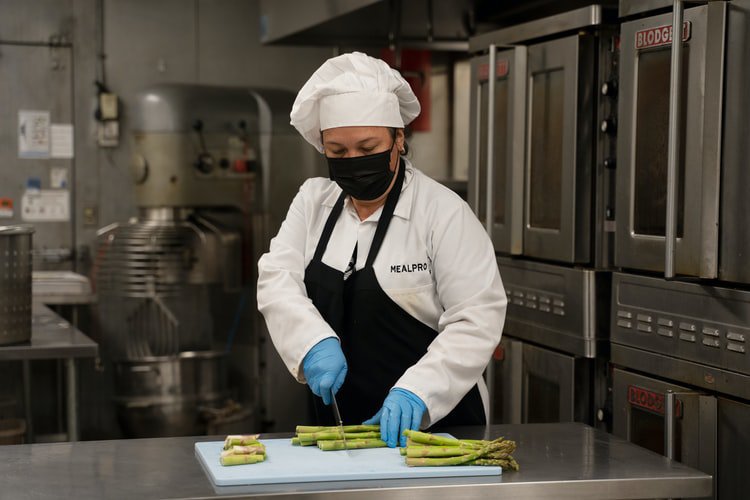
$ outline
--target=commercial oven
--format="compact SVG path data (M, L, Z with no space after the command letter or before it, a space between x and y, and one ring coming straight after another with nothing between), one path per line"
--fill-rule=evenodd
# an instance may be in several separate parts
M612 285L611 354L613 365L614 433L648 448L715 475L716 499L745 498L750 487L750 386L750 292L695 283L675 282L653 277L614 273Z
M613 174L603 166L613 164L616 103L613 84L616 32L606 25L607 11L597 4L587 7L478 36L470 40L470 50L477 54L472 63L469 201L491 236L497 252L507 255L519 255L564 263L605 264L607 248L603 241L607 237L606 222L613 203L606 201L611 194Z
M610 274L589 269L579 269L506 257L497 257L508 299L508 308L502 341L494 357L492 418L495 423L531 423L577 421L594 424L604 419L599 410L607 407L606 362L608 351L607 337L609 322Z
M750 284L750 267L744 263L750 249L750 233L747 229L746 214L750 212L750 178L745 163L750 151L748 113L750 109L750 97L746 90L750 82L746 53L750 48L750 1L736 0L731 2L715 1L677 11L682 14L680 37L674 41L682 56L672 58L674 16L668 13L625 22L621 28L617 162L616 237L615 264L621 268L663 272L669 277L675 274Z

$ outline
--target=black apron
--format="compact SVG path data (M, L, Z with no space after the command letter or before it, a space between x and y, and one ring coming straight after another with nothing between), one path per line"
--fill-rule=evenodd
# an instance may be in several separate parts
M346 195L342 192L327 220L313 258L306 269L304 281L308 295L322 316L339 336L348 365L348 372L344 384L336 396L341 412L349 424L358 424L372 417L380 408L389 391L406 370L418 362L438 333L403 310L380 287L372 266L384 239L403 185L405 165L401 162L395 183L386 200L364 268L355 272L345 281L342 272L326 265L321 260L337 220L342 212ZM441 427L485 424L484 407L476 384L449 414L438 422ZM323 405L321 398L315 397L314 405L318 425L334 425L331 408Z

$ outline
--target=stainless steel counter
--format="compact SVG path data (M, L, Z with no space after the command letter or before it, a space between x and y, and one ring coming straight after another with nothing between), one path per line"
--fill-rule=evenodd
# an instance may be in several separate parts
M17 360L60 359L66 359L86 357L95 357L98 353L98 344L92 340L46 306L34 301L32 311L32 332L30 342L14 345L0 347L0 361Z
M685 498L711 495L712 480L709 476L585 425L572 424L537 424L492 426L491 437L503 436L518 441L518 450L514 454L521 466L521 472L506 472L502 477L456 478L309 483L236 487L214 487L194 455L194 442L218 439L208 437L123 440L0 447L0 497L17 499L98 498L163 498L178 499L219 497L324 500L424 499L436 500L504 498L523 499L624 499L678 497ZM483 428L461 428L450 430L455 435L468 438L482 437Z
M98 356L98 344L84 334L71 324L42 303L35 301L32 307L32 329L30 342L0 347L0 361L23 360L23 368L25 411L27 418L27 441L32 443L34 436L31 415L31 388L30 361L44 359L64 359L66 367L66 408L68 427L68 438L72 441L78 440L77 395L77 377L76 358L92 358Z

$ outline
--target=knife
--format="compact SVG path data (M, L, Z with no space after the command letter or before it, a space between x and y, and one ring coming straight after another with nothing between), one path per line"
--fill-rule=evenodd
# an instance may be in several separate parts
M341 434L347 454L349 454L349 451L344 431L343 423L337 402L335 394L332 390L332 406L335 420L338 424L339 430Z

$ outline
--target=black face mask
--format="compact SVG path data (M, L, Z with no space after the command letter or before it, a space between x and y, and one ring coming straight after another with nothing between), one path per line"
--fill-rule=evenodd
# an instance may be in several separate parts
M379 153L357 157L343 158L333 158L327 157L330 179L336 182L346 194L357 200L368 201L376 199L383 195L389 187L394 175L390 168L390 158L393 145L389 150Z

